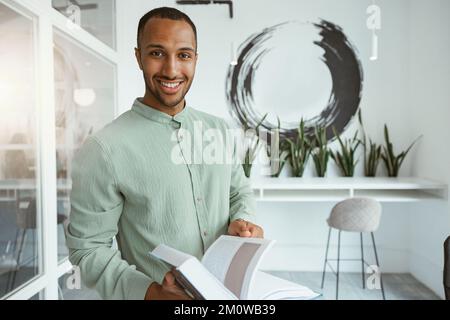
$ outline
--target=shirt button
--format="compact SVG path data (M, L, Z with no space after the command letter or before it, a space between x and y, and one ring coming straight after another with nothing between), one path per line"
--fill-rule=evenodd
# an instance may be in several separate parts
M208 235L207 231L204 231L203 234L205 237Z
M202 198L198 197L197 198L197 202L201 202L202 200Z
M180 128L177 132L177 136L179 141L182 141L184 137L184 136L181 129Z

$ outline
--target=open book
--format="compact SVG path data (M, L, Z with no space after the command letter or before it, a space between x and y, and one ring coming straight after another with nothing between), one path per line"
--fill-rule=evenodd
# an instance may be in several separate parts
M312 299L320 296L308 288L274 276L257 269L264 255L276 241L266 239L246 238L227 236L220 236L210 247L206 252L201 262L195 257L162 244L150 252L151 256L166 263L168 268L172 270L176 279L189 295L196 299L217 300L260 300L265 299L269 300L286 299Z

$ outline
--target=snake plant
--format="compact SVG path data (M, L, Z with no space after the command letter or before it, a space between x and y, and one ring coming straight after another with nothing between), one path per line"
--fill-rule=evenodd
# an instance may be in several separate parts
M366 177L375 177L380 162L382 150L382 146L374 142L369 138L367 139L363 123L361 114L361 110L358 111L358 117L361 127L363 139L364 140L360 140L364 150L364 172Z
M309 140L305 134L304 121L302 119L297 130L297 135L295 139L286 138L285 143L285 150L287 150L287 157L289 160L292 170L293 176L298 177L302 177L307 163L309 158L311 154L311 144Z
M353 177L355 168L359 160L355 159L355 154L357 149L361 142L358 138L358 130L355 134L352 139L347 139L343 142L340 136L336 131L333 126L333 132L339 142L340 148L341 146L341 151L331 152L331 156L345 177Z
M326 135L326 131L325 127L321 127L317 126L315 130L313 142L313 147L312 156L315 166L318 177L325 177L326 172L330 155L330 151L327 145L328 143Z
M266 118L268 114L266 113L262 119L258 122L255 128L248 125L248 119L244 114L245 124L244 122L245 137L247 142L244 161L243 166L244 172L247 178L250 178L252 166L259 150L261 144L260 137L260 127Z
M271 177L279 177L280 174L286 162L288 156L288 152L283 147L285 140L283 141L280 140L280 130L281 126L280 124L280 120L277 116L278 121L278 125L277 129L273 130L271 142L267 149L267 155L270 160L270 167Z
M389 177L397 177L402 164L406 157L409 152L413 146L422 136L420 136L408 147L406 151L404 151L397 155L395 155L393 145L390 140L388 128L385 123L384 130L385 140L385 144L383 147L383 152L381 156L385 164Z

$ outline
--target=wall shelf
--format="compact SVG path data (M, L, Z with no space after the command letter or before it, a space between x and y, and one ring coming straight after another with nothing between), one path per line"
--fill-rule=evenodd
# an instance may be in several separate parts
M372 197L382 202L409 202L440 199L446 200L448 196L448 186L440 182L428 179L409 177L390 178L386 177L378 177L374 178L364 177L356 177L352 178L340 177L334 178L258 178L252 179L252 185L257 201L268 202L333 202L340 201L353 196Z

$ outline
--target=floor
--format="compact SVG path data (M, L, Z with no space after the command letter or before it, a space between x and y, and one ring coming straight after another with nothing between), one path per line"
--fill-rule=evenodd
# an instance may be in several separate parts
M387 300L439 300L439 297L409 274L386 274L382 276ZM334 300L336 284L334 275L330 273L326 275L324 289L320 289L322 273L318 272L277 272L273 271L272 274L280 277L309 287L315 291L322 293L322 300ZM362 289L362 279L360 273L342 273L340 277L339 299L346 300L368 300L381 299L381 292L377 290ZM84 288L80 290L74 290L62 289L64 299L69 300L75 300L79 299L88 300L95 300L100 298L96 292Z
M383 274L383 280L385 295L387 300L439 300L441 298L409 274ZM269 272L272 274L291 281L307 286L313 290L322 293L323 300L334 300L336 297L336 278L331 272L327 274L325 278L324 289L320 288L322 277L322 272ZM362 278L360 273L341 273L339 284L339 300L371 300L382 299L382 295L381 290L373 289L374 290L362 289Z

